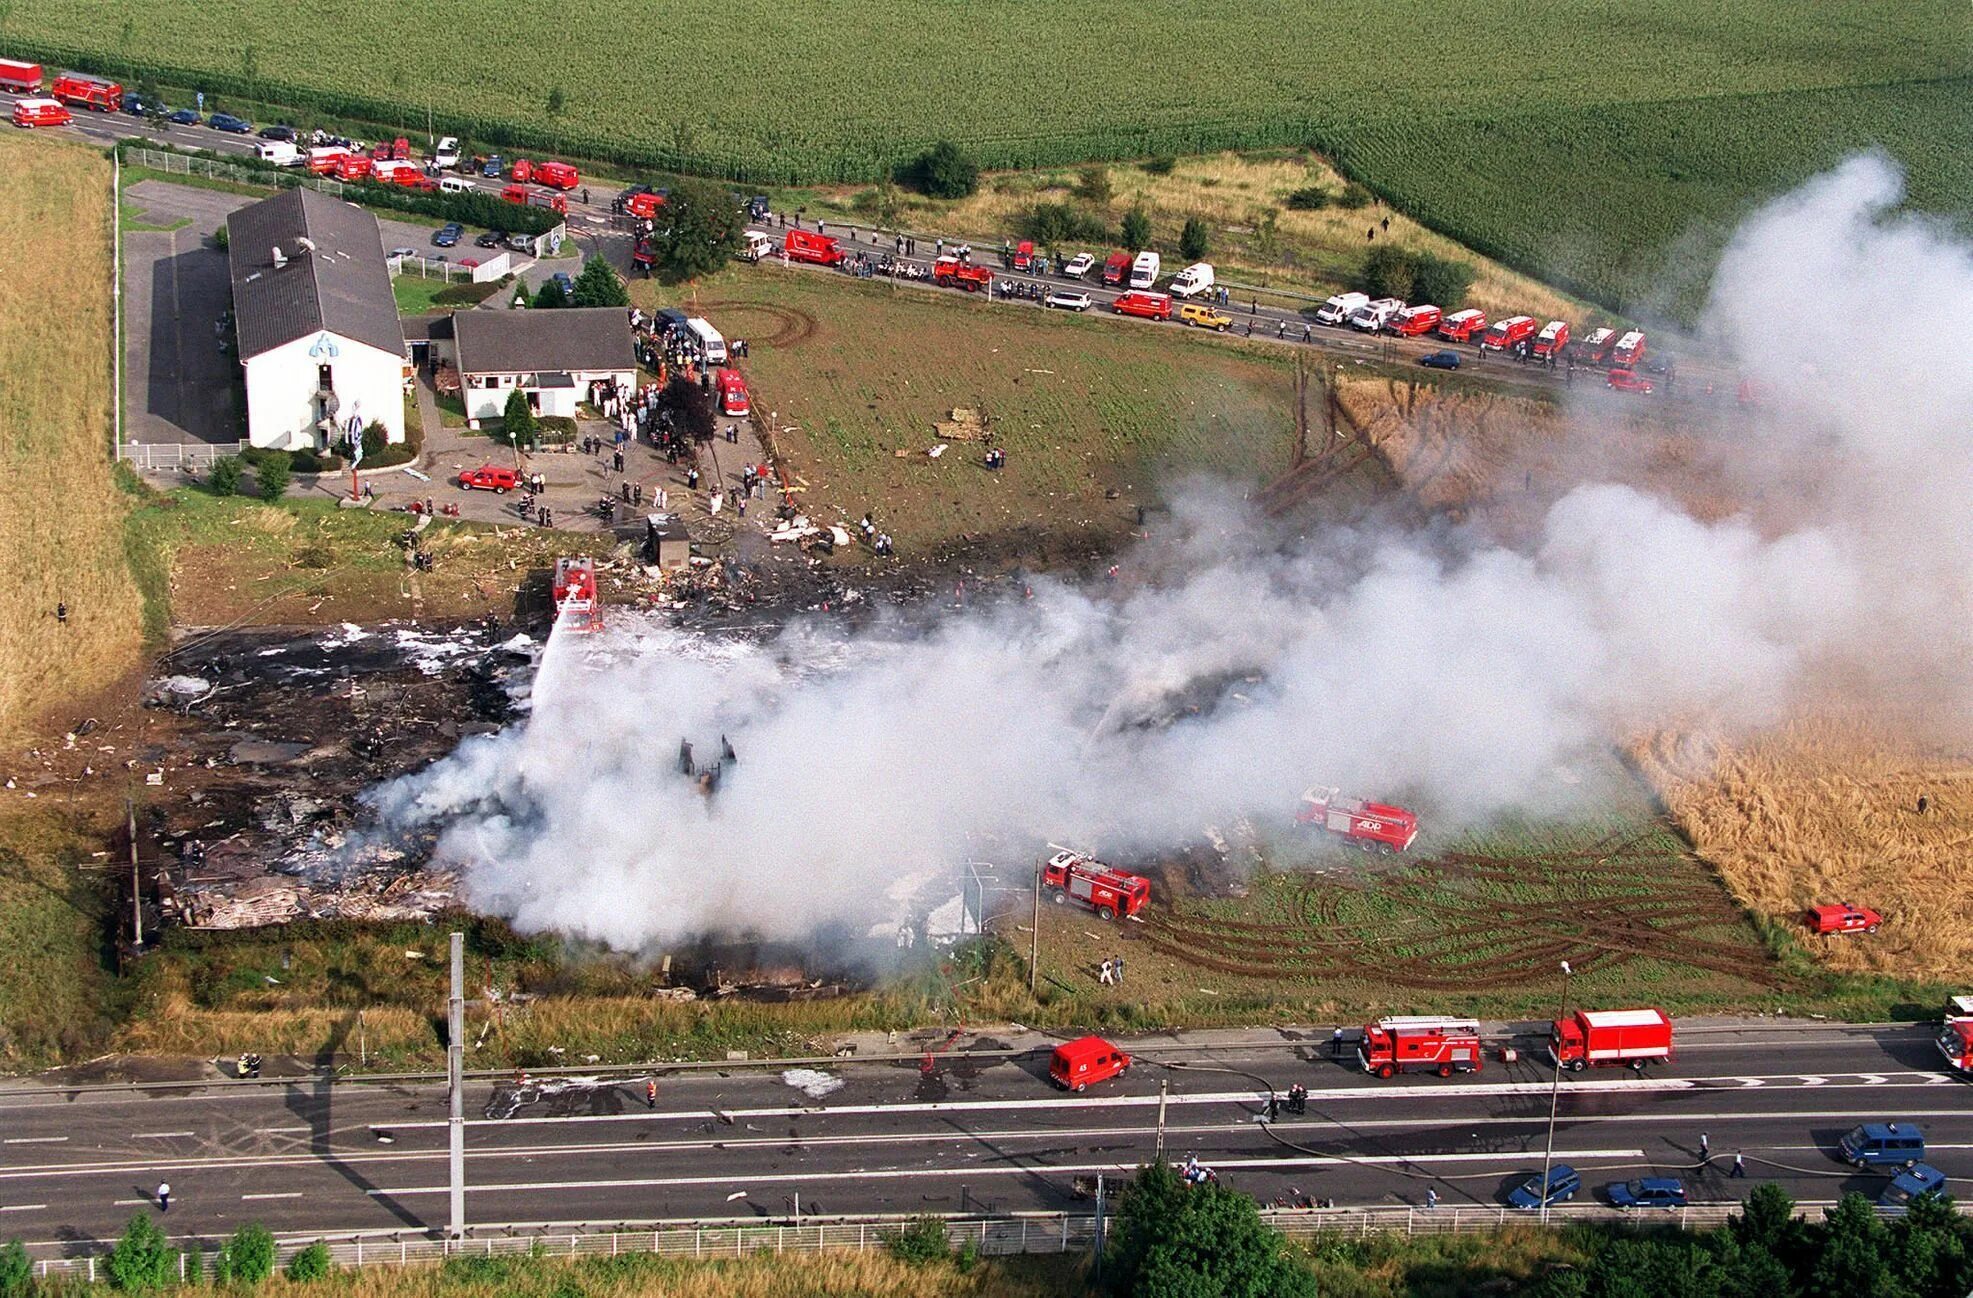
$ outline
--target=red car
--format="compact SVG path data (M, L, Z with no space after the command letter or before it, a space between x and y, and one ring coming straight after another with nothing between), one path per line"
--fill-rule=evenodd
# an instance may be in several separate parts
M1821 935L1858 933L1875 934L1881 925L1883 916L1874 910L1847 903L1811 906L1805 914L1805 920L1812 932Z
M502 494L518 485L517 471L508 467L483 464L477 468L465 471L460 475L459 484L462 489L471 490L475 489L490 490L497 494Z
M1610 388L1617 391L1630 392L1646 395L1653 393L1654 385L1651 380L1628 369L1613 369L1608 372L1607 383Z
M1065 1089L1081 1093L1088 1085L1125 1073L1132 1062L1131 1056L1100 1037L1087 1036L1058 1046L1051 1056L1049 1072L1051 1080Z

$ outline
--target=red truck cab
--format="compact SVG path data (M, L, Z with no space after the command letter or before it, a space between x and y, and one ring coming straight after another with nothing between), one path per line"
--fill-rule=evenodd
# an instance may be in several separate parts
M1953 1070L1959 1073L1973 1075L1973 997L1954 996L1949 998L1947 1010L1936 1042Z
M1448 341L1463 343L1468 341L1487 327L1487 317L1483 311L1469 308L1445 317L1438 326L1438 336Z
M950 286L955 285L965 291L974 292L987 288L992 281L991 271L986 267L963 262L957 257L949 255L938 258L934 263L932 277L935 284Z
M1173 300L1168 294L1143 291L1131 291L1121 295L1113 302L1113 308L1117 313L1159 320L1169 320L1173 312Z
M510 467L486 464L462 472L458 482L462 489L471 490L476 489L492 491L496 494L502 494L518 485L517 471Z
M1296 823L1318 827L1347 839L1367 851L1381 851L1387 854L1407 851L1419 833L1417 814L1403 808L1344 795L1337 788L1317 786L1305 792L1295 815Z
M375 161L369 156L351 153L337 159L335 173L338 179L344 181L354 181L369 178L374 172Z
M1385 1018L1364 1027L1357 1052L1364 1070L1386 1080L1404 1071L1432 1071L1447 1079L1457 1072L1481 1072L1483 1064L1478 1021L1466 1019L1450 1019L1427 1016L1398 1016Z
M1050 1080L1064 1089L1080 1093L1090 1085L1126 1073L1132 1061L1131 1056L1102 1038L1092 1035L1061 1044L1052 1052L1049 1069Z
M791 229L786 232L784 243L784 256L790 260L836 267L846 260L846 254L838 245L836 239L805 230Z
M1122 286L1128 278L1133 261L1132 253L1123 251L1117 251L1110 255L1105 262L1101 281L1107 286Z
M1578 1072L1589 1066L1626 1066L1640 1072L1647 1063L1669 1061L1672 1051L1673 1025L1670 1017L1658 1008L1623 1010L1578 1010L1572 1017L1552 1023L1550 1054L1556 1064Z
M1613 365L1621 368L1632 369L1645 358L1646 350L1646 334L1640 330L1631 330L1620 337L1611 351L1610 358Z
M535 172L535 164L525 158L516 158L509 169L509 175L512 180L518 183L524 184L533 180Z

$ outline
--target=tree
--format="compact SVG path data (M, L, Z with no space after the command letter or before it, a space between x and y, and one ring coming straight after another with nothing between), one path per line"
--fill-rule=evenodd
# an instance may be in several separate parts
M214 1261L213 1278L218 1285L238 1284L250 1287L257 1285L272 1275L277 1255L277 1248L273 1235L264 1227L254 1222L240 1228L219 1251Z
M661 407L670 410L674 426L682 437L691 440L708 440L716 433L716 416L710 394L698 384L675 376L660 394Z
M933 198L954 199L970 196L977 191L980 171L978 163L949 141L940 141L906 166L900 178Z
M1621 1238L1609 1241L1597 1255L1588 1275L1587 1298L1719 1298L1721 1276L1712 1254L1687 1235L1670 1235L1647 1238Z
M1847 1193L1825 1219L1823 1241L1808 1274L1805 1292L1812 1298L1897 1298L1903 1291L1893 1281L1886 1263L1886 1233L1872 1203L1860 1193Z
M1468 263L1430 254L1417 254L1413 260L1413 291L1416 297L1407 299L1435 304L1449 312L1462 306L1474 278L1474 268Z
M1197 216L1187 218L1182 228L1179 243L1180 254L1188 261L1199 261L1205 257L1209 248L1209 232L1205 221Z
M1363 275L1364 290L1374 298L1395 298L1407 301L1413 300L1416 283L1416 261L1413 255L1390 244L1372 249L1366 258ZM1437 302L1436 298L1421 296L1421 300Z
M27 1298L33 1291L33 1270L32 1263L21 1241L17 1239L0 1248L0 1298Z
M243 464L237 456L223 456L215 459L209 472L207 481L208 489L218 496L231 496L237 493L243 472Z
M673 188L659 214L665 223L652 234L652 246L659 265L671 276L683 279L709 274L725 266L741 248L746 220L724 185L704 180L685 179ZM581 282L577 285L580 302Z
M1315 1298L1315 1280L1283 1251L1283 1237L1263 1224L1251 1197L1215 1186L1187 1186L1172 1167L1159 1163L1142 1169L1123 1195L1109 1259L1117 1289L1138 1298L1193 1298L1196 1294L1236 1298Z
M1096 206L1105 206L1110 202L1113 195L1112 181L1108 168L1100 165L1090 165L1080 170L1075 191L1077 196Z
M552 309L565 308L571 305L569 294L563 288L560 281L551 276L540 284L536 291L531 304L534 309Z
M381 420L372 420L363 430L361 437L361 446L364 460L373 460L382 455L389 444L388 430Z
M1121 240L1125 247L1134 252L1140 251L1147 247L1151 240L1151 225L1148 215L1140 205L1132 209L1123 219L1121 226Z
M163 1232L147 1214L140 1212L132 1217L123 1235L112 1249L107 1261L110 1285L121 1292L144 1293L163 1288L176 1280L177 1265L175 1252Z
M325 1242L317 1241L300 1250L292 1256L283 1272L290 1281L309 1282L328 1278L335 1270L335 1266Z
M256 480L260 497L267 502L278 502L285 494L292 480L292 462L288 453L279 451L266 452L256 465Z
M628 291L622 279L601 255L589 257L575 280L570 298L573 305L580 307L627 307L629 303Z
M552 118L559 118L566 109L566 94L562 87L558 84L551 87L546 98L546 114Z
M503 431L509 443L517 447L532 442L538 432L538 421L523 389L516 387L510 391L503 410Z
M1892 1225L1890 1250L1896 1273L1913 1292L1922 1295L1951 1295L1956 1298L1973 1290L1973 1254L1968 1251L1973 1228L1961 1215L1949 1196L1935 1192L1919 1196L1910 1203L1904 1216Z

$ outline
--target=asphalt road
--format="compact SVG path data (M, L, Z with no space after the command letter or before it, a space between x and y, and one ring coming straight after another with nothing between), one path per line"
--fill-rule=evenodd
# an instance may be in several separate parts
M799 1194L803 1217L906 1212L999 1213L1076 1207L1071 1181L1100 1172L1121 1177L1154 1155L1161 1081L1169 1084L1165 1152L1174 1160L1192 1155L1265 1203L1288 1193L1331 1198L1340 1206L1422 1204L1428 1187L1448 1206L1499 1203L1506 1188L1541 1165L1551 1080L1543 1063L1490 1064L1477 1076L1378 1081L1327 1055L1327 1035L1258 1031L1212 1049L1149 1040L1127 1076L1073 1096L1046 1084L1044 1051L1012 1058L944 1054L929 1075L913 1059L833 1065L805 1079L760 1066L661 1071L656 1108L645 1107L643 1074L470 1083L467 1218L475 1227L789 1217ZM171 1234L210 1236L258 1220L285 1234L426 1231L446 1221L446 1114L443 1084L306 1081L0 1091L0 1232L52 1251L114 1236L134 1210L152 1210L159 1181L172 1185ZM1956 1182L1973 1176L1973 1110L1935 1052L1927 1026L1682 1025L1676 1061L1637 1078L1619 1070L1563 1077L1554 1157L1579 1168L1591 1197L1608 1181L1652 1174L1684 1176L1695 1202L1732 1200L1760 1179L1776 1179L1805 1203L1882 1189L1889 1172L1852 1172L1833 1157L1835 1139L1859 1120L1917 1121L1928 1135L1928 1159ZM1263 1124L1264 1094L1299 1081L1311 1090L1308 1115ZM1734 1152L1746 1152L1749 1178L1727 1178ZM1700 1134L1710 1137L1713 1168L1698 1171ZM790 1081L820 1082L811 1096Z
M1676 352L1676 382L1658 378L1659 392L1647 398L1607 391L1601 367L1556 367L1525 363L1469 345L1456 346L1434 339L1407 339L1312 324L1313 302L1300 309L1262 305L1246 308L1237 293L1226 311L1236 319L1231 334L1312 351L1333 363L1414 364L1425 353L1450 349L1461 353L1467 375L1476 372L1493 381L1544 388L1573 388L1574 399L1620 411L1639 400L1686 405L1731 404L1738 389L1737 376L1728 368L1677 345L1662 331L1653 332L1658 361ZM169 125L159 131L128 115L76 111L72 126L48 129L108 144L123 138L154 139L181 147L251 155L258 137L226 135L206 127ZM617 186L599 183L589 187L591 204L580 203L581 190L569 195L569 228L585 241L585 250L602 253L622 270L629 270L630 240L608 208ZM996 282L1018 281L1085 292L1092 298L1092 313L1130 327L1183 328L1177 321L1157 322L1115 315L1108 306L1120 292L1100 285L1100 265L1084 280L1019 274L1000 268L1000 249L977 245L973 260L994 270ZM890 238L875 239L867 226L831 223L831 235L854 233L858 238L842 240L847 250L877 256L894 251ZM918 236L917 264L928 269L937 243L930 234ZM1044 309L1039 302L980 294L1012 309ZM900 280L906 288L953 293L961 290L935 287L926 280ZM505 181L471 178L474 185L497 194ZM763 223L753 227L780 242L783 227ZM9 111L16 96L0 94L0 108ZM402 242L423 248L429 238ZM798 268L827 274L821 267Z

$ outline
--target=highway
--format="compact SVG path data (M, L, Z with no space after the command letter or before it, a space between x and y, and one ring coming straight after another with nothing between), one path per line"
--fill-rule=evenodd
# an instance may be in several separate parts
M803 1218L892 1213L1006 1213L1074 1208L1077 1176L1123 1176L1155 1155L1163 1081L1167 1157L1195 1157L1265 1203L1286 1195L1332 1199L1340 1206L1420 1204L1433 1188L1444 1206L1498 1204L1506 1187L1541 1166L1552 1084L1546 1061L1490 1062L1479 1075L1377 1080L1328 1055L1327 1031L1256 1030L1187 1043L1185 1033L1137 1043L1138 1063L1126 1076L1072 1096L1046 1084L1046 1041L1023 1054L944 1052L926 1074L917 1058L834 1062L785 1079L778 1067L746 1064L660 1070L656 1107L646 1107L643 1074L471 1081L468 1088L467 1221L477 1228L727 1219ZM309 1079L50 1089L24 1081L0 1090L0 1237L23 1237L44 1251L111 1237L169 1181L171 1234L212 1236L258 1220L284 1234L425 1232L443 1226L447 1213L445 1090L440 1080L359 1082ZM1683 1175L1695 1203L1732 1200L1761 1179L1778 1180L1802 1202L1828 1201L1853 1188L1875 1195L1890 1174L1850 1171L1831 1154L1837 1136L1860 1120L1919 1122L1931 1161L1957 1183L1973 1176L1973 1120L1962 1085L1947 1074L1926 1025L1719 1024L1683 1023L1675 1061L1638 1077L1619 1070L1563 1075L1554 1156L1580 1169L1590 1199L1605 1182L1650 1174ZM1264 1094L1299 1082L1311 1090L1307 1115L1264 1122ZM1734 1152L1746 1152L1748 1179L1727 1177ZM1713 1166L1698 1170L1700 1135L1709 1137Z
M1251 303L1236 289L1233 302L1223 309L1234 318L1231 335L1317 352L1335 363L1415 364L1421 355L1450 348L1461 355L1465 374L1477 373L1492 381L1542 388L1571 387L1579 398L1622 410L1638 397L1604 391L1601 368L1524 364L1504 355L1483 353L1475 346L1452 346L1434 338L1402 338L1310 324L1311 317L1292 307ZM251 157L258 137L227 134L202 126L163 124L160 128L123 113L100 113L77 109L71 126L47 129L60 136L80 136L105 146L123 139ZM1685 339L1675 343L1665 331L1653 331L1654 366L1676 351L1677 383L1661 375L1654 401L1728 403L1735 399L1737 376L1713 359L1692 354ZM591 241L625 273L630 273L630 239L624 223L609 210L618 185L598 181L589 187L592 203L580 202L581 189L567 196L570 230ZM1084 279L1018 273L1000 268L998 248L976 247L974 260L993 269L996 283L1014 281L1088 293L1093 311L1123 327L1183 329L1177 321L1161 323L1116 315L1107 308L1123 290L1106 289L1100 282L1100 265ZM828 231L848 251L874 259L894 253L893 240L878 237L869 224L831 222ZM918 255L908 260L928 271L937 247L935 233L917 234ZM1039 302L984 294L978 296L1017 309L1046 310ZM898 280L906 289L957 294L957 288L935 287L927 280ZM779 223L762 222L750 226L780 243L785 229ZM472 184L496 196L506 181L471 177ZM9 111L19 96L0 92L0 110ZM795 264L795 269L826 273L825 268ZM814 219L801 223L813 230Z

